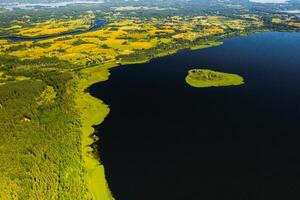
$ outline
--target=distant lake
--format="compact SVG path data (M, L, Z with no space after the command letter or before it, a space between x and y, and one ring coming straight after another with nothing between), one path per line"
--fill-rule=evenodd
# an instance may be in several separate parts
M300 10L286 10L281 12L284 12L282 13L296 14L300 14Z
M244 37L236 37L224 40L224 45L217 47L194 51L185 50L173 55L153 60L149 63L118 67L111 70L111 76L108 81L96 84L89 88L92 95L103 100L110 105L111 112L102 125L96 127L100 139L98 147L102 161L105 166L109 185L116 199L134 200L300 200L300 33L269 32L256 34ZM188 70L194 68L206 68L218 71L238 74L244 77L246 84L241 86L197 89L186 84L184 80Z
M261 3L287 3L290 1L288 0L250 0L250 2Z
M21 9L27 9L44 8L52 8L61 7L74 4L94 4L103 3L103 1L101 0L90 1L84 0L74 0L72 1L59 2L47 3L22 3L4 4L1 6L0 4L0 8L3 7L3 8L8 10Z

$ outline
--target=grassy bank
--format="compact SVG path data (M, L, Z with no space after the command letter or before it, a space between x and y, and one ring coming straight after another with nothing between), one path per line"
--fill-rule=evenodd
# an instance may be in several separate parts
M83 69L80 73L80 78L78 82L77 94L75 99L77 108L80 113L81 126L82 134L82 151L85 169L87 174L86 177L86 182L88 186L88 197L97 200L111 200L114 198L112 196L105 178L104 166L100 162L95 155L91 146L95 142L96 138L93 134L94 130L93 125L97 125L102 123L108 114L110 110L108 106L102 101L96 98L92 97L89 93L85 91L88 87L95 83L104 81L108 79L109 75L109 71L108 69L117 65L116 63L109 63L105 65Z
M218 46L222 45L224 43L220 41L214 41L212 42L211 42L207 44L203 44L196 46L191 47L191 50L197 50L207 48Z

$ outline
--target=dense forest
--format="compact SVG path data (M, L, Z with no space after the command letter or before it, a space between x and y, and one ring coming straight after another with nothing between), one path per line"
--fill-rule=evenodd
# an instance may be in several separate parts
M78 115L74 109L73 102L73 97L70 85L72 85L72 74L68 73L50 72L32 74L30 80L8 82L0 87L0 111L1 121L0 125L1 133L0 147L6 151L0 151L1 167L1 176L0 193L1 199L83 199L86 194L83 177L84 171L82 162L80 145L78 143L80 140Z

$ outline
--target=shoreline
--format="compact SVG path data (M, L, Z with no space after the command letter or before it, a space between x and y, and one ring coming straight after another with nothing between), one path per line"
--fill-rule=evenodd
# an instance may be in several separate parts
M77 89L75 101L76 103L76 109L80 112L81 130L81 142L82 156L84 164L85 172L85 179L88 191L87 192L87 198L95 200L114 200L105 177L105 170L99 159L95 155L94 150L91 146L97 139L94 135L94 130L93 126L96 125L101 124L110 111L109 106L107 105L101 100L91 96L86 90L92 84L108 80L110 74L108 69L117 66L112 63L99 67L99 66L84 69L80 71L80 78L77 85ZM93 115L89 114L93 112Z

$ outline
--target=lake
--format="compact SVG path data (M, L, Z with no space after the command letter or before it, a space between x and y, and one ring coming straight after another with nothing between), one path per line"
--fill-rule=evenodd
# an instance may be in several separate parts
M295 200L300 198L300 46L300 33L269 32L256 34L244 37L236 37L224 40L224 45L195 51L185 50L173 55L153 60L149 63L118 67L111 70L112 74L108 81L96 84L89 88L90 93L110 105L111 111L104 123L96 127L96 133L100 138L98 149L105 167L109 185L116 199L135 200L159 200L163 199L178 200L276 200ZM245 84L241 86L196 89L185 83L185 75L191 68L202 68L238 74L245 78Z

